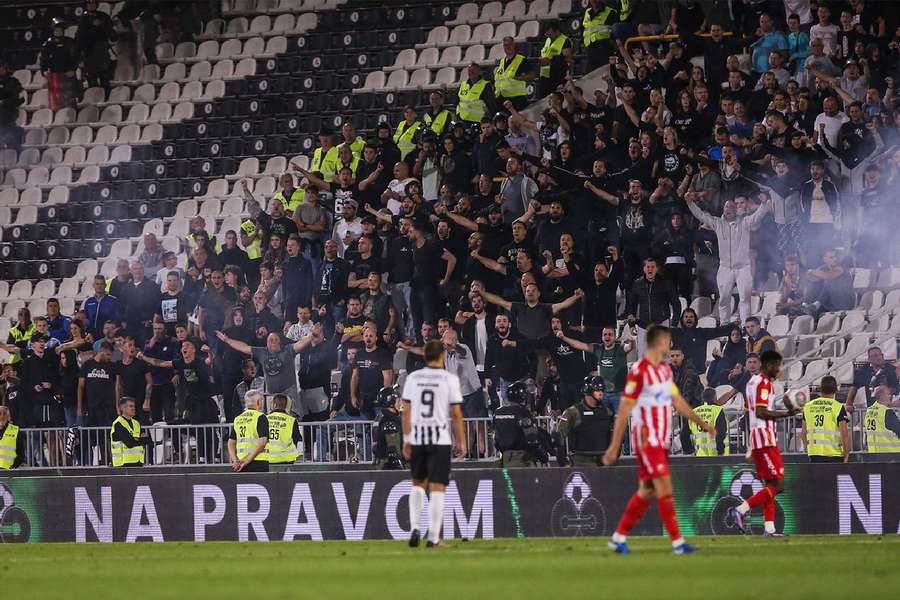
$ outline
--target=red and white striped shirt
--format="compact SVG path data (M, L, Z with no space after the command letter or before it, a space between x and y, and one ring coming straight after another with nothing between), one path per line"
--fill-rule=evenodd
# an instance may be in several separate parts
M756 407L763 407L774 411L775 397L773 383L765 374L759 374L753 376L746 385L745 396L746 407L748 412L751 449L760 449L768 447L777 446L775 421L759 418L756 414Z
M669 449L672 433L672 407L673 397L677 389L674 383L672 369L666 362L655 366L644 357L631 367L628 373L624 393L625 397L637 402L632 410L632 440L636 449L644 446Z

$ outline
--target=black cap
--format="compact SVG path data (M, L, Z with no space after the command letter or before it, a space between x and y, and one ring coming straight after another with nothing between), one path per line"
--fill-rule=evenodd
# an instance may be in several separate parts
M361 218L361 224L368 224L377 225L377 220L373 215L369 214L366 215Z
M317 135L320 136L330 136L334 133L332 129L324 125L322 126L321 126Z
M505 140L501 140L496 144L495 149L498 150L505 149L509 149L510 147L509 143Z
M502 207L496 204L492 204L488 209L487 212L489 213L493 212L502 213Z
M47 335L39 332L35 332L31 337L31 342L37 342L35 341L46 342L51 338Z
M505 112L503 111L499 111L495 114L494 118L494 122L495 121L503 120L504 122L508 119L509 115Z
M389 132L391 128L389 123L386 121L381 121L376 128L376 130L387 129Z

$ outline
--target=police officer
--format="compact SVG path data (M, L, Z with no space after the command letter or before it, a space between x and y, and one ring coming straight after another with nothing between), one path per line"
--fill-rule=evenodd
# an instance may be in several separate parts
M87 0L86 9L79 22L76 37L76 42L83 58L84 72L85 81L89 87L95 86L104 88L109 94L111 76L113 69L113 61L110 55L110 44L115 42L117 37L112 20L108 14L97 10L99 3L95 0Z
M290 464L295 462L299 456L298 445L302 440L298 419L286 411L287 403L287 396L283 394L274 394L271 403L272 408L268 416L268 441L264 455L269 464Z
M244 404L245 410L235 418L232 430L229 434L228 451L234 471L255 472L264 472L269 471L266 450L269 433L269 424L267 416L261 412L264 402L264 396L260 391L252 390L246 393L244 397Z
M832 376L824 376L821 381L820 390L821 396L806 403L803 407L803 415L804 419L801 434L811 462L849 462L849 431L847 414L844 405L835 399L837 388L836 379Z
M528 467L535 466L535 457L529 446L529 437L534 436L537 428L529 410L531 396L526 383L522 381L517 381L508 386L507 399L508 403L495 411L493 421L495 445L501 454L500 467Z
M78 80L74 76L79 63L79 55L77 46L74 40L65 36L65 21L59 17L55 17L52 22L52 36L46 40L41 49L39 64L42 73L47 81L49 106L54 112L67 107L76 107L75 88Z
M728 422L724 410L716 396L715 388L706 388L701 395L701 404L693 409L705 422L715 424L717 434L714 438L692 422L682 428L681 440L685 455L693 451L696 456L721 456L730 454L730 445L728 441Z
M19 435L19 427L12 423L9 408L5 406L0 406L0 470L8 470L16 468L21 465L26 455L25 435Z
M610 41L612 25L618 21L618 11L603 0L590 0L589 4L584 13L582 21L583 39L588 54L589 70L593 70L607 63L610 55L613 50Z
M569 456L572 466L602 466L601 458L609 444L614 416L603 402L604 383L602 378L597 376L589 376L584 379L582 386L583 398L581 402L566 409L560 417L559 424L560 444L557 451L560 464L564 464L565 447L563 441L568 440Z
M0 149L8 148L17 150L21 148L23 129L16 124L19 107L26 101L22 93L23 89L19 80L13 77L7 61L0 57Z
M479 127L486 114L494 114L494 91L489 81L483 78L480 65L472 62L467 68L467 79L461 83L457 93L458 99L456 111L458 121L464 122L469 129Z
M430 129L439 139L446 133L448 134L453 115L453 111L444 106L445 96L443 90L438 89L431 92L429 96L429 108L424 114L422 120L426 127Z
M561 32L559 21L550 21L545 31L545 42L540 52L539 89L540 98L547 96L567 79L573 59L573 49L571 40Z
M119 408L120 414L113 423L110 429L110 445L113 468L143 466L145 455L144 446L149 443L146 432L142 433L139 421L135 418L136 412L136 399L124 396L119 399Z
M404 119L398 123L392 138L399 149L401 160L404 160L409 153L416 148L416 141L419 130L422 126L422 122L418 120L416 112L412 105L406 105L403 110L403 115Z
M376 403L383 409L380 415L376 420L374 434L374 464L383 470L401 470L407 468L402 456L403 440L401 415L399 411L400 390L398 386L394 386L381 388L377 396Z
M504 56L500 58L497 66L494 70L494 88L498 104L503 104L507 99L511 102L516 110L523 110L528 102L528 94L527 83L535 78L536 74L533 64L525 58L522 54L518 53L514 39L508 36L503 39Z
M878 386L873 392L874 403L866 409L865 418L865 425L868 453L900 453L900 419L895 411L890 408L892 398L890 389L886 386Z

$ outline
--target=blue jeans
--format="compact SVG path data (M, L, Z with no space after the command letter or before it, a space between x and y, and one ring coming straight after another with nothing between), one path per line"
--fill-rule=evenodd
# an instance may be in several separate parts
M621 392L606 392L604 395L603 400L605 404L612 412L615 416L618 412L620 400Z

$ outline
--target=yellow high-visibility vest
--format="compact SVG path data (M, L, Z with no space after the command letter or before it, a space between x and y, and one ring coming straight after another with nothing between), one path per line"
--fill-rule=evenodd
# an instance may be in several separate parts
M261 439L258 434L258 420L264 414L257 410L247 409L235 418L233 426L236 436L236 453L239 460L245 459L254 450ZM265 453L265 449L261 454L257 456L256 460L264 460L260 457Z
M402 161L416 146L414 139L416 134L421 124L420 120L409 124L403 119L398 125L393 136L393 140L400 151Z
M513 98L527 95L528 92L525 81L515 78L518 69L524 60L524 56L520 54L516 54L508 63L505 56L501 58L494 72L494 79L495 93L498 98Z
M621 0L620 4L619 19L620 22L626 22L631 13L631 7L630 0Z
M838 422L838 417L843 405L832 398L821 397L804 404L803 413L806 426L807 440L807 452L809 456L843 456L841 437Z
M9 422L0 441L0 470L10 470L16 458L16 453L17 439L19 431L19 427Z
M718 456L716 441L716 437L704 431L695 423L689 421L689 428L696 456ZM715 425L720 414L724 410L722 406L711 404L702 404L694 409L695 413L702 419L708 423ZM723 449L723 455L730 455L730 445L726 437Z
M358 159L361 157L363 150L365 146L365 141L361 137L357 137L352 143L343 142L337 146L339 147L345 145L349 146L354 157L354 158Z
M322 173L323 179L327 182L332 182L336 174L336 165L338 161L338 154L337 147L333 146L327 152L323 153L321 147L315 149L309 168L309 172L318 172Z
M469 122L478 123L484 118L487 108L486 104L481 98L483 91L489 82L483 78L472 84L467 80L462 83L458 91L458 96L457 115L459 119Z
M299 451L293 440L296 418L283 412L273 412L268 415L269 435L264 459L273 464L282 464L295 462L299 456Z
M868 407L865 417L865 426L868 452L873 453L889 453L900 452L900 438L892 431L886 427L886 416L891 409L882 404L875 402L872 406Z
M261 242L258 235L245 249L250 260L261 258L262 254L261 247ZM241 229L249 236L254 234L257 230L256 223L250 220L246 220L241 223Z
M135 419L127 419L120 415L114 422L110 430L110 443L113 467L140 466L144 464L144 449L143 445L128 448L123 442L113 440L113 435L116 424L122 424L135 440L139 439L141 431L140 423Z
M337 161L336 166L336 173L339 173L342 168L349 167L354 178L355 178L360 159L357 155L352 155L351 163L348 166L339 160Z
M33 321L32 320L24 331L18 323L9 330L9 335L13 340L13 345L17 345L23 342L28 342L36 331L36 327ZM12 353L8 361L9 364L14 364L21 361L21 353ZM111 284L111 280L107 280L107 292Z
M296 207L304 201L305 195L305 190L298 188L291 193L290 199L285 197L283 190L274 194L273 199L278 200L281 202L285 210L288 215L292 214Z
M609 6L605 6L604 10L591 17L591 7L587 8L583 16L583 35L584 45L588 46L597 41L609 39L611 34L611 25L607 23L613 11Z
M546 38L540 53L540 58L552 58L561 54L568 37L561 33L557 38L550 40L550 38ZM550 76L550 64L540 66L540 77L547 78Z
M448 123L451 114L448 109L443 109L433 118L428 112L423 116L423 120L426 126L427 126L439 137L443 135Z

